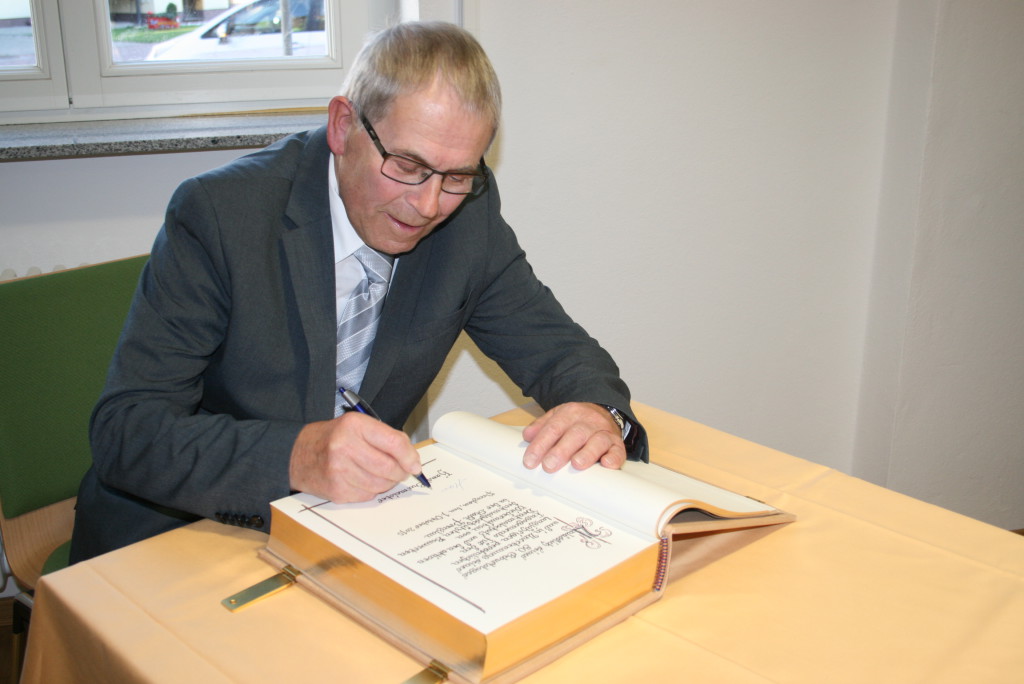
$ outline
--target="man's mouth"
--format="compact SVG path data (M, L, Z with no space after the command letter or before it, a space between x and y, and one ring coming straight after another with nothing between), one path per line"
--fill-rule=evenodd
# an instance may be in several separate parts
M410 232L416 232L421 230L425 227L407 223L402 221L398 219L393 216L389 216L396 227L403 231Z

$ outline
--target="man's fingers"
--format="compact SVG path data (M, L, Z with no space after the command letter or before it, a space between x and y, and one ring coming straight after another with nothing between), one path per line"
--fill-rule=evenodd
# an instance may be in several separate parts
M584 469L599 462L606 467L619 468L625 460L626 456L624 445L613 421L603 408L595 404L572 403L561 405L547 412L524 429L523 436L529 442L523 460L525 467L534 468L541 464L546 472L554 472L571 462L576 469Z
M557 439L557 434L553 431L547 431L543 428L548 425L549 412L538 418L524 429L523 436L528 443L524 456L524 465L531 469L539 465L543 456Z
M586 444L571 457L571 462L574 467L582 470L598 463L606 467L617 469L620 468L626 457L625 450L619 438L605 431L599 431L591 435Z
M416 475L422 471L419 453L413 446L407 435L400 431L394 429L379 421L374 421L366 437L367 441L378 453L386 456L402 470L401 480L408 474Z
M577 423L571 423L563 427L561 433L551 446L545 452L541 462L544 469L548 472L553 472L565 466L571 459L575 462L579 458L583 468L593 463L599 455L591 458L587 450L591 434L585 427Z

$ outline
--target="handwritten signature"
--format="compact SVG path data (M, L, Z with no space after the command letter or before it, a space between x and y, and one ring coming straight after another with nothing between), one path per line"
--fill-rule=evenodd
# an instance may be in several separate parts
M457 478L445 484L443 487L439 488L439 491L460 490L464 489L464 478Z
M608 544L606 538L611 536L613 532L609 529L604 527L595 527L593 520L583 517L576 517L576 524L572 524L563 522L562 530L577 533L580 537L580 541L588 548L596 549L600 548L601 544Z

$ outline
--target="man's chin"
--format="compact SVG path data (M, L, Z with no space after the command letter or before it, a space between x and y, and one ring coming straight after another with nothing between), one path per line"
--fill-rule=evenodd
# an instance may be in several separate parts
M398 257L413 251L422 240L430 234L431 230L427 230L419 232L404 239L394 239L386 241L379 245L370 245L376 250L391 256Z

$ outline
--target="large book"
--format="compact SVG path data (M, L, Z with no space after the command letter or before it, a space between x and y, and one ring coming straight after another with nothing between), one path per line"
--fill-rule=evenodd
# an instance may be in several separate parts
M299 571L299 582L422 661L439 664L453 681L497 683L516 680L659 598L672 572L674 546L689 558L678 565L690 568L707 561L693 544L716 534L734 535L791 521L793 517L766 504L652 464L629 463L620 471L596 466L582 471L569 467L553 473L523 468L523 431L462 411L439 418L431 433L434 443L419 448L424 472L433 486L428 489L412 478L366 503L336 504L302 493L273 502L271 535L264 555L270 562ZM719 544L707 554L723 553Z

